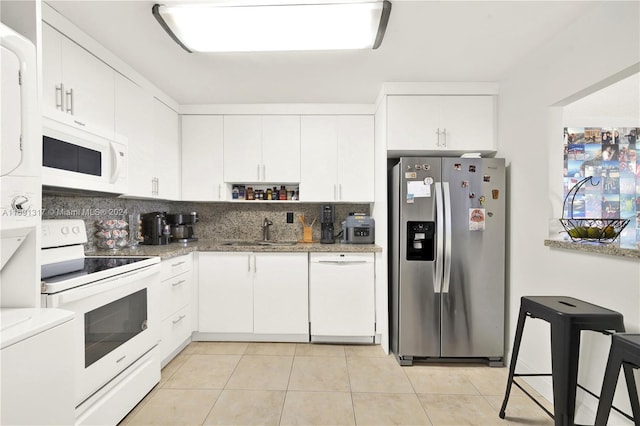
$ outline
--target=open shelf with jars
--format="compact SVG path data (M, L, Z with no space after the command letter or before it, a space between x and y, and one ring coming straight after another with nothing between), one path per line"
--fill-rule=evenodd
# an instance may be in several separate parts
M235 202L250 201L248 202L256 201L261 202L265 201L270 202L274 202L299 201L299 185L280 185L258 184L233 184L231 188L231 201Z

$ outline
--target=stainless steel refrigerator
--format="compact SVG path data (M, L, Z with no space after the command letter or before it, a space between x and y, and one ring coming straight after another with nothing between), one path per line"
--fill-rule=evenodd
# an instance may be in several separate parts
M401 365L412 365L414 358L435 359L461 359L484 358L493 366L502 365L504 346L505 269L505 174L504 159L490 158L459 158L403 157L393 168L390 181L390 327L391 349Z

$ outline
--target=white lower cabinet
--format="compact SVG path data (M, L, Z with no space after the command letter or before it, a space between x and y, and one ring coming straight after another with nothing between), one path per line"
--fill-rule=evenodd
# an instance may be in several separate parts
M160 305L161 319L161 332L160 355L162 366L166 365L183 347L190 342L193 321L190 303L193 286L193 261L192 254L177 257L161 261Z
M179 352L182 348L183 343L191 336L192 329L191 325L192 321L189 305L184 307L173 313L162 321L162 331L161 352L162 366L166 365L177 353L172 352Z
M253 333L258 334L308 334L308 253L255 253L254 258L254 269L253 294L254 298L253 309Z
M374 343L375 333L375 258L373 253L310 253L309 279L310 331L312 341Z
M223 253L199 252L199 331L195 336L202 340L255 340L284 341L308 341L308 253Z
M61 319L64 314L58 314L60 324L52 328L44 328L37 332L37 327L46 325L44 318L52 319L54 315L43 314L33 309L29 316L25 315L22 322L7 321L3 313L2 319L18 327L7 327L7 332L3 331L3 346L8 337L16 335L15 330L22 330L30 336L3 347L0 353L1 364L0 387L0 425L68 425L74 423L74 397L77 378L73 374L77 363L84 361L75 358L75 321L83 321L83 319L72 319L71 313L65 314L71 316L63 323Z
M200 252L198 268L199 272L198 322L200 332L231 333L253 333L253 275L251 263L251 253L222 253Z

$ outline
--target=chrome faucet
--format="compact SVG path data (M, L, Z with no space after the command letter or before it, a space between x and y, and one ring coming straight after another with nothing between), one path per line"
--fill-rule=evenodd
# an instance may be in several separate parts
M273 225L273 222L268 219L269 218L264 218L263 223L262 221L263 241L268 241L269 239L269 226Z

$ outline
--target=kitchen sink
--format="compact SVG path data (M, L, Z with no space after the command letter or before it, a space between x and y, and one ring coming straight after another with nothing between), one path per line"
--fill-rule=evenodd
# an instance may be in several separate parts
M257 240L255 241L242 241L228 242L222 243L222 245L231 246L257 246L255 245L262 246L293 246L298 243L295 241L269 241Z

